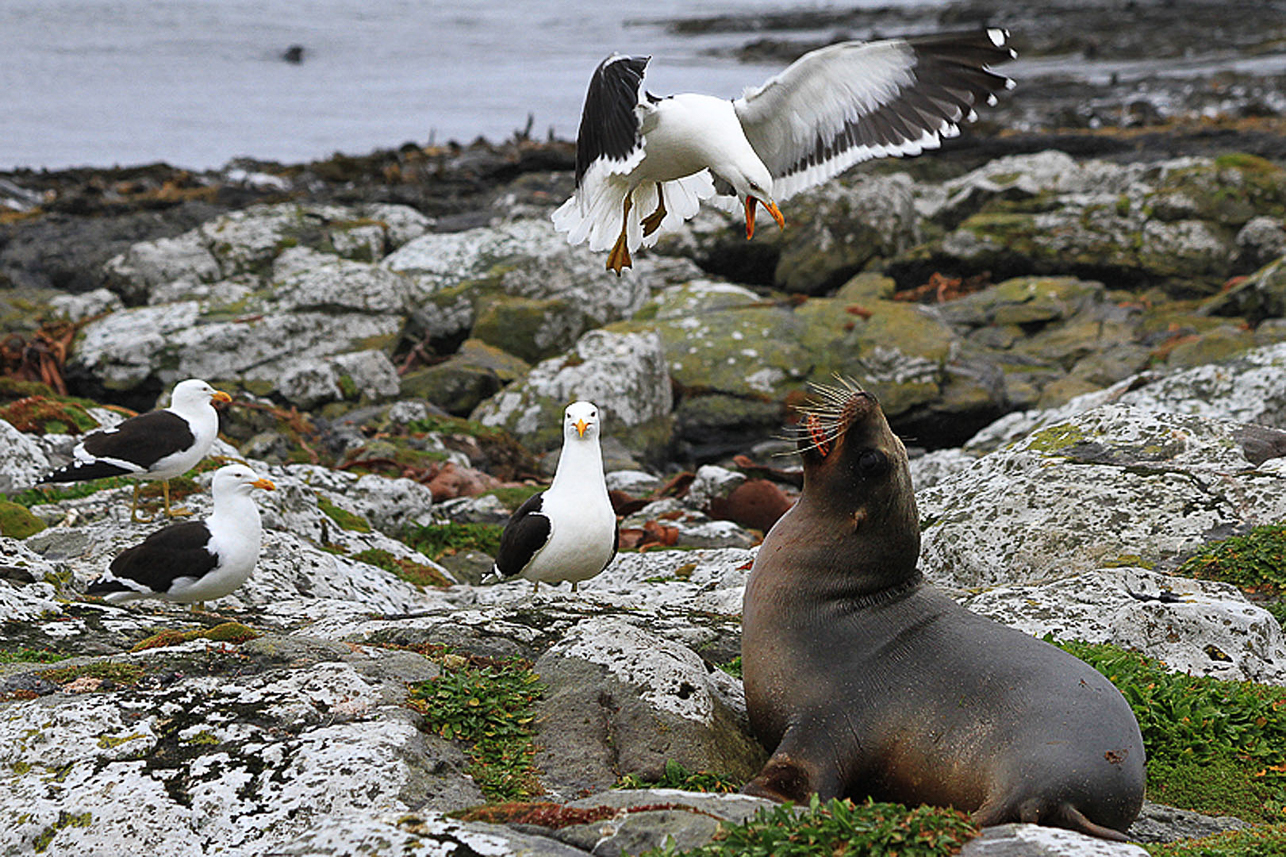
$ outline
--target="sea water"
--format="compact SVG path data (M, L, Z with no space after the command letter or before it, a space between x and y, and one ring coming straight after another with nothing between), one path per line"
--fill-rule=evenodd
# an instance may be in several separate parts
M596 63L612 52L653 55L646 86L653 92L698 91L733 97L780 69L780 65L744 64L725 54L757 34L725 33L696 37L671 34L660 22L670 18L800 7L785 0L650 0L644 4L576 0L0 0L0 169L132 165L161 161L188 168L213 168L239 156L293 163L414 143L469 142L480 136L499 142L531 123L532 137L574 139L586 86ZM303 46L303 61L292 65L281 57L291 45Z

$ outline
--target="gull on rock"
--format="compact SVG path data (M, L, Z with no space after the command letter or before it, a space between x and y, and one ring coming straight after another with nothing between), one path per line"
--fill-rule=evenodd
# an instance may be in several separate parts
M590 402L574 401L564 412L564 442L551 487L530 497L514 513L504 528L492 574L506 580L518 576L534 581L533 594L541 581L552 583L571 580L573 592L580 581L591 578L605 569L617 552L618 522L606 488L600 443L601 422L598 408Z
M189 471L206 456L218 435L219 421L213 402L231 402L231 397L202 380L189 378L173 388L170 407L130 417L116 426L89 433L73 450L71 462L41 479L38 484L78 482L115 476L131 477L137 480L162 480L165 513L168 518L192 514L186 510L171 508L168 480ZM131 520L144 523L152 519L138 516L140 482L136 481L131 507Z
M753 237L756 205L762 205L782 228L785 220L776 203L832 178L858 162L875 157L916 155L959 133L959 122L973 120L976 103L995 104L995 93L1014 84L989 68L1017 56L1006 44L1008 31L993 28L971 33L837 43L808 53L760 86L732 101L692 92L660 98L643 90L643 76L650 57L610 56L599 65L590 82L578 131L575 192L553 215L554 224L574 245L588 241L591 251L610 250L606 267L618 274L632 263L631 254L695 215L702 201L716 196L715 178L727 182L744 207L748 239Z
M251 494L254 489L275 490L274 484L244 464L223 466L215 472L212 482L213 513L204 520L171 524L151 534L140 543L121 552L112 562L108 571L89 585L85 594L101 596L108 602L118 604L149 597L184 603L197 603L222 597L236 590L248 579L258 559L262 537L260 514Z

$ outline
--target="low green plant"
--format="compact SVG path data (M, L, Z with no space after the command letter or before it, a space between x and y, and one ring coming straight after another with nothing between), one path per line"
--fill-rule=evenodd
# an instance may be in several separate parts
M498 550L503 526L493 524L449 522L410 527L404 535L402 541L435 561L447 554L465 550L476 550L494 556Z
M65 487L41 486L28 489L8 497L9 501L28 508L33 506L52 503L89 496L105 490L128 487L132 490L134 482L122 477L110 477L105 479L93 480L82 483L69 484Z
M669 759L666 763L662 777L654 782L646 780L636 774L625 774L611 787L617 789L669 788L690 791L726 793L736 791L743 783L738 779L720 774L703 771L691 772L675 760Z
M1286 522L1256 527L1248 533L1210 544L1184 562L1176 572L1181 575L1226 581L1248 590L1272 593L1286 593Z
M1144 845L1152 857L1265 857L1269 855L1286 854L1286 822L1223 833L1199 839L1190 839L1171 843Z
M451 667L458 659L443 658L443 670L439 677L413 686L410 697L411 705L423 714L427 727L442 738L467 742L471 764L468 771L490 802L522 801L542 792L531 763L534 749L530 724L534 717L533 706L545 689L527 662L519 660L482 664L470 659Z
M24 662L37 663L53 663L71 657L68 655L48 650L41 650L22 647L9 651L0 651L0 664Z
M1286 600L1273 600L1261 604L1269 613L1273 615L1284 628L1286 628Z
M20 541L45 529L46 525L43 521L32 514L27 507L0 499L0 534Z
M122 684L135 684L144 675L144 668L140 665L110 662L96 662L88 664L76 665L47 670L40 674L42 678L58 684L65 684L83 677L91 677Z
M342 509L323 497L318 496L318 509L342 529L355 532L368 533L373 529L363 516Z
M1278 821L1286 801L1286 688L1170 673L1153 659L1109 645L1066 642L1058 645L1098 669L1122 692L1138 719L1147 757L1149 798L1163 803L1204 812L1234 814L1249 820Z
M719 669L732 676L739 679L743 678L742 665L742 657L738 655L726 663L716 664Z
M964 844L980 832L967 815L953 809L922 806L911 809L898 804L833 800L823 804L814 794L807 809L797 814L791 803L762 809L745 824L724 824L715 840L696 849L680 852L669 839L665 846L644 853L650 857L674 857L681 854L691 857L815 857L819 855L897 855L901 857L943 857L957 853Z
M380 549L369 549L353 554L353 558L386 570L400 578L418 586L430 586L443 587L450 586L451 582L435 567L416 562L409 559L399 558L387 551Z

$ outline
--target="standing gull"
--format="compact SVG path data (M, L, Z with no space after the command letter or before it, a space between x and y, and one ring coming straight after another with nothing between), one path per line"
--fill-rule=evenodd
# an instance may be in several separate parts
M149 597L184 603L202 602L219 598L236 590L247 580L257 561L261 544L262 528L259 512L251 496L252 489L274 490L274 484L245 465L234 464L222 467L214 473L212 484L213 512L207 519L172 524L151 534L140 543L121 552L111 563L110 569L88 587L85 594L102 596L106 601L118 604Z
M548 489L532 496L513 513L502 534L493 573L502 578L522 577L533 581L533 595L541 582L571 581L575 592L579 581L593 577L605 569L617 552L618 522L606 488L600 445L600 421L598 408L588 401L576 401L566 408L564 416L564 442L553 481Z
M189 379L174 386L170 407L134 416L114 427L92 432L74 448L72 462L44 477L38 484L75 482L117 476L163 481L164 513L167 517L187 516L191 512L171 508L168 480L187 472L206 456L218 434L218 415L213 406L213 402L231 402L231 397L202 380ZM136 482L131 507L131 520L144 523L153 519L138 516L140 482Z
M808 53L762 85L731 101L691 92L659 98L641 88L649 57L612 56L601 62L591 79L578 132L575 193L553 213L554 224L574 245L588 240L591 251L609 250L607 268L618 273L632 264L631 252L656 240L696 214L701 201L716 194L712 174L730 184L745 210L748 239L753 236L757 203L784 228L777 202L826 181L858 162L876 157L916 155L959 133L960 121L973 121L975 104L995 104L995 93L1014 84L988 67L1014 58L1005 29L989 29L977 32L834 44Z

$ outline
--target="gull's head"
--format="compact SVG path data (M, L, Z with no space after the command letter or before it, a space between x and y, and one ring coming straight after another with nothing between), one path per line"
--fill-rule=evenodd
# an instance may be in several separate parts
M194 406L219 402L230 402L231 398L227 393L215 389L208 383L199 379L188 379L176 385L171 394L171 406L181 409L190 408Z
M587 401L578 401L572 403L566 408L564 418L564 435L567 440L592 440L597 439L599 432L600 420L598 407Z
M748 162L722 173L734 188L745 209L746 218L747 240L753 237L755 226L755 211L757 203L762 205L774 219L780 228L784 228L784 218L778 209L773 196L773 180L771 174L761 161L757 159L752 163Z
M215 473L212 479L212 492L216 496L235 493L248 495L253 489L275 490L275 484L258 474L248 466L241 464L231 464L219 468Z

